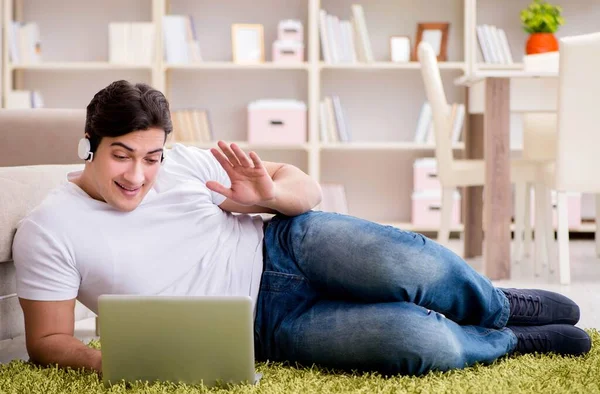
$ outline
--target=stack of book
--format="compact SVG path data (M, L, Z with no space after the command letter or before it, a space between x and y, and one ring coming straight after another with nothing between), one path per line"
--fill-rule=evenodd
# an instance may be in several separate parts
M324 61L330 64L365 62L373 62L374 60L364 12L362 6L354 3L351 7L353 17L349 20L340 20L337 16L329 14L323 9L320 10L319 19L319 27L322 53Z
M513 60L510 48L505 31L492 25L483 24L476 27L478 41L485 64L486 63L497 64L512 64Z
M129 64L150 65L153 63L155 54L155 24L148 22L113 22L109 24L109 62L115 64Z
M326 96L320 103L320 136L321 142L349 142L351 139L351 135L347 120L340 102L339 96L333 95L335 96Z
M198 62L202 61L201 52L192 16L186 15L164 15L163 20L165 56L166 63L181 64Z
M211 119L208 110L204 109L179 109L171 112L171 116L173 128L173 142L192 143L213 141L213 132Z
M39 63L41 60L41 48L39 26L34 22L25 23L13 21L8 27L8 41L10 61L14 64L26 64Z
M421 143L435 144L435 138L433 116L432 109L430 104L427 100L423 105L418 119L414 142ZM450 118L451 116L453 126L451 132L451 142L456 143L460 141L465 117L465 105L454 103L450 107Z

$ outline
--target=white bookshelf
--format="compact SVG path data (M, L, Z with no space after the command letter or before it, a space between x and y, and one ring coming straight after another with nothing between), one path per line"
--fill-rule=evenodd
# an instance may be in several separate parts
M220 61L208 61L203 63L183 64L168 64L164 65L164 71L187 70L207 70L211 69L216 70L228 70L232 69L247 70L257 69L274 70L309 70L309 63L295 64L280 64L271 62L267 62L259 64L238 64L230 62Z
M431 144L410 142L350 142L348 143L320 143L319 148L323 151L327 150L338 151L418 151L434 151L435 146ZM459 150L464 148L464 143L457 143L453 148Z
M238 145L241 149L246 150L291 150L304 151L308 152L311 148L310 144L290 145L276 145L254 144L250 144L245 141L227 141L230 143L234 143ZM202 149L209 149L216 146L216 142L187 142L186 145L198 147ZM166 145L170 146L171 142Z
M237 142L244 150L254 150L265 160L291 162L322 183L343 183L346 189L350 214L416 231L433 232L437 230L411 226L412 164L416 158L434 156L433 145L413 142L419 112L425 96L418 62L391 63L389 51L389 36L408 35L413 46L418 22L449 22L448 61L439 63L449 102L466 103L466 88L455 86L454 79L477 70L504 72L523 69L521 59L527 36L520 27L519 11L527 6L531 0L425 0L417 2L413 0L292 0L222 1L214 0L104 0L100 3L89 0L4 0L2 23L5 32L10 20L38 22L42 40L43 64L17 65L9 63L6 33L2 45L2 95L10 89L40 89L46 106L83 108L97 91L118 79L149 83L166 94L173 110L192 107L209 108L216 138ZM261 98L289 98L305 101L308 108L308 140L298 145L254 145L246 142L246 104ZM347 64L326 64L321 57L318 17L321 8L344 19L350 19L353 3L361 3L364 9L375 61L371 63ZM157 29L156 56L151 66L108 63L108 23L113 22L137 22L154 22ZM192 64L169 64L163 60L162 17L167 14L192 15L205 62ZM256 65L236 64L231 61L231 23L261 23L264 27L265 63ZM282 19L300 19L304 27L305 63L284 65L271 62L271 46L276 37L277 22ZM327 95L339 96L352 132L352 143L320 143L318 102ZM510 65L483 64L474 27L483 23L493 24L506 30L515 64ZM562 27L557 36L586 33L599 29L600 5L597 0L571 0L562 4L567 25ZM593 201L584 199L583 213L593 217ZM454 145L456 156L462 155L464 143ZM213 147L215 143L196 143L201 148ZM588 224L581 231L594 231ZM462 232L462 225L452 230Z
M524 64L520 62L516 63L508 64L497 64L477 63L476 65L477 69L482 70L523 70L524 68Z
M149 65L125 64L116 64L105 62L95 62L92 61L88 62L43 62L35 64L8 64L8 71L26 71L30 70L59 71L74 71L97 70L144 70L149 71L153 70L153 66Z
M339 69L362 70L396 70L411 69L416 70L420 69L420 64L417 62L397 63L391 62L377 62L362 64L328 64L322 61L319 65L320 69L330 69L334 70ZM457 70L461 71L466 69L466 63L462 62L440 62L440 70Z

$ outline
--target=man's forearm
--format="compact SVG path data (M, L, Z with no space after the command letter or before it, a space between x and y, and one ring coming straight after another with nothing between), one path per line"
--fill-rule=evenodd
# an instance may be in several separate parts
M287 216L294 216L309 211L321 202L322 194L319 184L312 178L297 168L291 165L284 165L273 175L273 179L276 189L276 197L272 200L260 205L269 208L273 209Z
M90 348L74 337L64 334L55 334L38 340L36 344L31 349L28 347L29 355L32 361L45 365L52 364L58 364L59 367L70 367L74 369L79 369L83 368L101 373L101 354L100 350Z

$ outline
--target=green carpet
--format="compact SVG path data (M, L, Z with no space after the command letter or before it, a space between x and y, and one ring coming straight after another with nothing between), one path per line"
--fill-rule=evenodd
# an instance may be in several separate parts
M377 374L364 374L336 373L319 368L297 368L277 363L257 363L257 370L265 375L258 386L236 386L231 389L208 389L202 386L188 386L181 384L157 383L153 384L139 383L126 387L122 384L105 389L95 373L80 372L69 369L43 368L21 361L16 361L0 366L0 393L43 393L47 394L64 393L177 393L185 394L198 393L392 393L477 393L485 392L502 393L600 393L600 333L594 329L588 331L592 337L593 344L591 352L585 356L576 358L551 355L529 355L505 357L488 366L479 365L466 369L440 373L432 373L420 378L399 376L387 378ZM88 345L98 348L100 343L93 341Z

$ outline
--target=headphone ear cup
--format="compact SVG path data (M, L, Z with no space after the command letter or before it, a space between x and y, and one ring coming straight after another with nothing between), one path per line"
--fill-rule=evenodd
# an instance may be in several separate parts
M79 142L78 147L78 157L83 160L87 160L90 159L91 151L90 153L91 145L89 139L85 138L81 138Z

